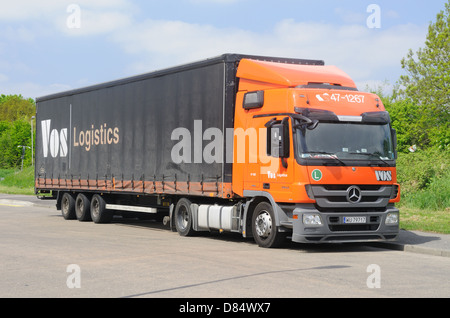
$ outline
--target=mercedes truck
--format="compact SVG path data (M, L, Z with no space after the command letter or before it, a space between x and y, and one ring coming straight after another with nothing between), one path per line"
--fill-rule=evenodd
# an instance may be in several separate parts
M146 216L164 222L183 237L206 231L235 232L254 239L260 247L276 247L288 239L296 242L315 243L387 241L396 239L399 233L399 210L394 206L400 199L400 189L396 179L396 133L381 100L375 94L359 91L351 78L337 67L325 65L324 61L235 54L226 54L217 57L136 76L37 98L35 184L36 194L52 193L64 218L99 223L109 222L118 215Z

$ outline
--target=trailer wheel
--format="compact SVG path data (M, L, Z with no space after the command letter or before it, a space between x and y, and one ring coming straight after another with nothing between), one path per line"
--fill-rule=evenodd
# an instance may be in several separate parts
M77 195L75 206L76 216L79 221L91 221L90 204L90 200L85 194L81 193Z
M113 215L112 211L106 210L106 203L104 199L100 195L96 194L92 197L91 201L90 210L92 220L96 223L109 223L112 219Z
M75 206L75 200L73 196L69 193L68 194L67 192L63 194L61 201L61 208L62 216L63 216L65 220L71 220L76 219Z
M271 204L264 202L260 202L256 207L253 214L252 219L252 230L254 238L257 244L261 247L268 248L272 248L279 247L283 242L286 237L285 233L278 232L275 220L274 212Z
M183 198L178 201L176 206L174 214L175 222L175 226L178 233L182 236L191 236L194 232L192 225L192 214L190 208L191 202L187 199Z

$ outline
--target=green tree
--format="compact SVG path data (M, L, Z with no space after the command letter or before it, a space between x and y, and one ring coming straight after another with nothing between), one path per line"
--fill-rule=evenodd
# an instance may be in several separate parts
M398 87L394 88L393 93L388 94L384 93L387 89L389 84L386 82L375 87L366 86L366 90L371 92L379 96L390 115L392 126L397 132L397 151L405 153L409 153L409 147L412 145L423 145L423 141L428 139L428 133L423 128L421 114L417 105L413 102L411 98L405 96L401 97L397 96L398 91Z
M31 119L35 114L36 107L33 99L26 99L19 95L2 95L0 97L0 168L16 168L21 166L22 149L20 146L31 147ZM28 147L25 153L24 166L27 166L31 164L31 151Z
M0 168L6 169L11 168L16 168L21 166L22 148L19 146L24 146L31 147L31 127L30 122L22 120L18 120L13 122L5 121L0 121ZM31 149L26 148L24 163L24 167L31 164Z
M424 48L419 49L415 54L411 49L407 56L401 61L402 67L406 70L407 75L402 75L399 81L400 86L399 97L405 99L410 99L413 104L417 106L415 110L412 106L409 111L415 111L421 115L414 122L422 131L418 140L421 146L438 146L442 148L448 148L450 141L449 126L450 114L450 6L450 1L445 4L445 9L438 14L435 22L430 24Z
M31 117L35 115L36 108L35 103L33 99L26 99L19 95L5 95L1 94L0 97L0 121L4 120L12 122L18 120L22 120L29 121Z
M409 99L404 99L396 101L383 101L390 114L392 125L397 131L397 148L399 152L408 153L408 148L412 145L422 145L424 139L427 139L427 135L420 124L420 115L415 104Z

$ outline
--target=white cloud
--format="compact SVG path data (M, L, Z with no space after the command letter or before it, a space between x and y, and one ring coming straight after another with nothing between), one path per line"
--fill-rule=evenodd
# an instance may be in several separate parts
M25 22L27 26L32 26L39 25L41 30L45 27L55 29L67 35L96 35L110 32L114 30L125 26L131 23L131 15L137 8L128 0L64 0L60 1L50 0L16 0L2 4L0 12L0 21L4 22L17 24ZM74 12L68 9L74 5L79 8L81 27L73 29L66 23ZM40 35L39 31L31 27L27 28L20 26L13 31L23 38L27 37L30 39Z
M22 25L21 25L16 28L11 27L13 26L8 26L2 29L0 33L1 33L0 38L9 42L20 42L29 43L34 42L34 41L36 37L36 33L31 29Z
M3 59L0 55L0 71L5 72L12 74L17 73L22 73L28 76L31 72L32 74L32 69L27 65L24 63L20 61L13 60L9 60Z
M5 21L22 21L34 18L40 18L48 13L64 7L64 3L60 1L44 0L37 1L29 0L18 0L14 1L10 1L2 3L0 13L0 20Z
M386 17L392 19L398 19L400 16L396 11L392 10L388 10L386 13Z
M425 38L427 27L410 24L374 30L367 28L365 24L341 25L300 22L290 19L281 20L270 32L255 32L234 28L218 28L210 25L192 24L180 21L150 20L131 25L115 33L110 38L134 59L128 71L130 73L140 73L227 53L240 53L316 59L323 59L328 64L336 65L351 75L356 81L383 80L390 77L391 69L400 67L400 59L406 55L409 48L416 48L422 44ZM384 70L386 76L380 79Z
M44 17L49 18L54 18L59 15L67 16L66 8L71 4L76 4L83 8L97 9L114 8L122 9L131 7L129 0L57 0L59 1L51 0L16 0L14 1L4 1L1 6L0 15L0 20L5 21L13 21L36 20L41 19Z
M131 0L39 0L18 0L2 4L0 12L0 20L4 22L17 22L0 28L0 53L4 53L12 41L27 43L35 42L39 36L61 34L67 36L102 36L99 41L107 40L114 43L129 56L130 62L124 67L127 75L146 72L219 55L225 53L236 53L318 59L323 59L329 65L335 65L343 69L359 84L359 88L366 83L377 83L386 79L392 79L393 74L400 71L400 61L407 53L409 48L416 49L424 43L427 26L410 24L378 29L368 29L365 23L366 15L338 8L335 12L346 23L341 25L324 22L303 22L292 19L285 19L278 22L272 29L259 32L230 27L222 28L206 24L199 24L173 20L147 19L139 22L134 14L137 10ZM25 92L30 96L39 96L69 88L66 84L41 85L22 81L22 83L10 84L10 89ZM70 14L67 9L71 3L76 3L81 9L81 28L69 28L66 21ZM0 78L3 87L12 71L20 66L8 61L0 60L0 73L7 74ZM203 3L232 4L242 0L185 0L198 4ZM389 12L388 16L392 18L396 17L396 12Z
M367 16L364 12L357 12L350 10L342 8L336 8L334 11L336 15L337 15L341 18L343 22L351 24L362 24L366 22Z
M27 58L27 63L19 57L15 57L15 53L19 51L21 58L27 51L29 56L34 55L32 47L39 44L39 39L53 40L56 45L61 36L87 36L108 34L119 28L127 26L131 23L131 15L137 8L128 0L38 0L16 0L2 3L0 13L0 71L1 93L14 94L21 94L28 97L36 97L70 89L70 85L62 84L48 84L44 85L31 81L27 78L35 78L39 62L35 60L36 66L29 62L32 58ZM75 4L80 8L81 24L81 29L70 29L66 21L72 12L68 9L70 4ZM30 44L29 48L24 46Z
M130 25L132 20L130 15L125 13L114 11L96 11L88 9L82 9L81 12L79 22L79 27L73 27L67 20L70 19L70 14L59 17L56 21L57 28L66 35L75 36L86 36L103 34L107 34L116 30Z
M222 4L226 5L231 4L236 4L237 2L241 2L244 0L189 0L189 2L195 4L199 5L210 4Z
M191 24L180 21L148 20L144 22L119 31L112 36L113 41L117 43L128 53L137 57L138 60L130 70L134 72L143 72L157 68L165 67L219 55L223 53L236 51L243 52L258 51L259 45L255 38L261 39L260 35L248 31L237 29L221 29L209 25Z
M73 88L69 85L56 83L44 85L28 81L23 82L13 82L15 83L7 82L2 82L0 94L14 94L21 95L26 98L33 98L40 97L52 94L63 91L67 91Z

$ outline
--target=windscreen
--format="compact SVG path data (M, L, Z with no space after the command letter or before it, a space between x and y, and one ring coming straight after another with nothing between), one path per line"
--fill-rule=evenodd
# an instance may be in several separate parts
M317 159L332 158L340 160L394 160L395 156L393 147L390 124L375 124L347 123L343 122L333 123L320 122L314 129L308 129L304 126L296 130L298 147L297 146L298 158L303 159Z

